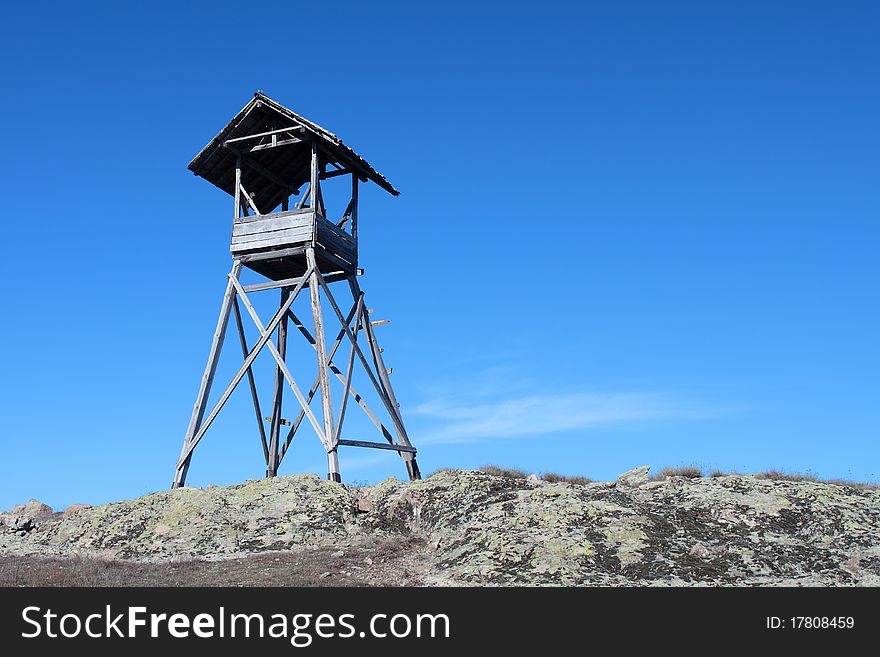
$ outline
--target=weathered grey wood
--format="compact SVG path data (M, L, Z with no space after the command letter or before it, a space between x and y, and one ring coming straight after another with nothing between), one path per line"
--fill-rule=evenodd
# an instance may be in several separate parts
M282 134L289 132L304 132L303 126L293 126L291 127L281 128L237 138L234 138L224 141L224 146L234 145L250 141L264 137Z
M261 420L262 414L260 407L258 394L252 368L248 368L247 373L248 381L257 423L266 464L269 465L269 457L268 444L264 427ZM233 298L233 309L237 327L243 358L247 358L249 351L240 312L240 310L237 298Z
M417 451L415 447L376 442L354 440L340 439L336 442L340 446L350 446L390 450L414 455Z
M386 366L373 329L373 324L365 312L361 317L365 327L365 332L373 360L383 389L387 398L390 402L390 411L398 420L395 424L398 431L398 439L405 445L411 445L406 431L400 411L400 407L393 390ZM361 293L356 280L352 276L349 280L353 294Z
M338 169L333 171L321 173L319 177L321 179L329 179L340 176L352 173L349 169L344 168L342 169Z
M189 424L185 436L172 487L175 488L184 486L190 462L191 445L194 441L194 437L201 428L203 419L225 336L232 300L235 294L234 286L231 282L232 278L238 275L242 266L240 260L234 260L221 306L220 314L214 333L207 363L201 380L199 389Z
M311 208L303 208L301 209L294 209L292 210L269 213L262 215L258 218L240 218L234 223L239 224L248 225L252 223L267 220L287 218L293 219L297 217L301 217L305 219L310 219L312 215Z
M345 416L349 392L351 389L355 352L354 345L352 345L347 365L344 385L340 410L336 425L334 439L334 444L338 442ZM360 317L363 303L363 294L358 299L356 305L355 317ZM356 322L353 333L356 344L361 325L361 322Z
M284 376L280 366L277 366L275 380L272 411L272 419L270 427L269 460L267 471L267 476L272 477L277 475L279 448L280 423L282 412L282 407L284 383ZM287 334L287 314L286 312L277 329L277 343L278 351L282 360L286 360ZM289 294L289 288L281 288L280 306L283 308Z
M339 481L338 461L335 452L331 453L335 447L332 442L335 435L332 400L328 371L328 363L322 310L320 300L319 275L317 269L317 264L314 249L306 249L306 261L311 271L311 276L309 287L312 313L315 330L314 334L320 381L322 407L324 426L324 432L330 442L330 449L328 449L328 477L332 480ZM317 175L315 165L313 165L313 175ZM315 152L313 148L313 162L316 162Z
M358 188L359 182L357 176L353 175L352 178L351 203L351 236L357 245L358 233Z
M253 210L256 215L260 215L261 213L257 207L252 197L246 190L243 185L244 184L239 183L239 187L241 192L244 196L248 204Z
M306 207L311 210L313 206L305 206L306 201L311 199L312 187L310 183L307 183L306 187L303 192L301 197L298 201L295 206L298 209L302 209Z
M317 143L312 141L311 148L310 173L309 194L309 201L310 207L318 211L318 207L317 203L318 197L318 169L319 165L318 156Z
M412 445L405 427L400 409L400 405L395 394L389 377L390 369L386 367L383 359L382 352L367 313L362 313L362 320L373 360L385 394L384 398L389 402L388 409L393 418L398 442L408 446ZM422 479L414 454L400 453L404 460L411 480ZM349 277L349 283L353 295L361 294L359 286L355 277Z
M349 394L358 404L386 440L393 443L394 439L391 433L381 422L355 389L350 385ZM338 379L344 383L344 375L334 364L333 359L337 350L341 344L345 333L344 329L340 329L328 354L328 366L330 370ZM287 436L281 454L282 460L305 414L301 410ZM293 312L289 311L290 315L295 327L299 330L310 344L315 348L316 342L311 334ZM320 383L320 376L316 376L306 399L310 403L319 387ZM346 324L350 324L356 310L356 305L351 308L346 318Z
M274 148L290 145L301 143L306 140L295 138L287 138L289 139L279 140L275 143L265 144L241 148L239 152L247 153L251 153Z
M278 309L265 329L258 318L254 320L260 331L260 337L214 407L193 437L185 447L178 464L178 468L182 467L224 405L264 346L268 344L273 355L278 354L270 340L272 334L301 290L303 286L296 286L292 292L285 305ZM253 309L236 276L229 275L229 279L233 284L236 291L250 313Z
M319 238L325 237L329 237L336 243L355 254L357 253L357 244L353 237L331 221L319 216L316 220L317 231Z
M240 192L241 182L241 158L240 156L236 158L235 173L235 183L234 206L234 219L240 218L241 214Z
M317 251L321 258L328 261L340 271L351 273L356 269L356 263L350 262L331 252L319 244L317 246Z
M281 279L276 281L272 281L244 286L244 290L248 293L284 287L289 287L297 284L303 277L293 277L295 278ZM326 282L331 283L348 279L349 274L342 272L337 274L333 274L324 277Z
M280 356L274 344L270 341L265 343L281 369L296 398L316 432L319 438L326 448L330 449L329 441L331 436L325 435L323 429L310 409L306 400L285 362ZM246 295L240 283L236 278L232 280L249 314L262 335L264 331L261 320ZM292 301L305 284L301 283L295 287L286 305L285 312L288 310ZM306 271L306 277L312 272Z
M311 212L306 213L284 214L285 215L272 214L233 223L233 237L266 233L280 230L303 229L310 233L313 225L313 216Z
M262 234L238 236L234 238L230 246L230 251L234 253L249 250L264 249L270 247L281 247L287 245L306 243L310 241L310 233L308 229L296 228L292 229L271 232L266 234Z
M250 263L268 260L277 260L287 258L294 258L305 253L305 246L298 246L288 248L252 253L243 253L236 256L242 263Z
M350 328L347 324L343 324L343 328L352 344L371 382L390 415L395 426L398 437L406 437L406 432L399 414L399 409L395 406L384 388L377 379L356 341L354 339ZM342 323L343 317L336 302L322 277L318 273L317 278L324 290L333 310ZM362 308L362 321L369 337L370 333L369 321ZM360 290L352 288L353 296L360 295ZM353 277L349 277L349 282L353 281Z

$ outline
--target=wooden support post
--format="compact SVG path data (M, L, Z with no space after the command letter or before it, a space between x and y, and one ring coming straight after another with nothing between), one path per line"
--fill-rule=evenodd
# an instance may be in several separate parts
M318 208L318 170L319 166L318 157L317 142L312 140L311 147L310 182L309 187L310 208L317 214Z
M269 459L266 477L276 477L279 460L279 446L280 424L282 413L282 405L284 385L284 375L281 369L280 365L276 365L276 371L270 432L269 451ZM286 360L287 332L287 312L278 325L277 342L278 351L282 360ZM280 307L284 307L289 295L289 289L285 287L281 291Z
M329 441L328 452L328 479L335 481L341 481L336 445L333 441L335 437L331 393L329 378L329 365L326 350L326 345L323 318L320 302L320 287L315 252L313 248L308 248L306 252L307 266L312 270L309 287L315 331L315 338L318 366L318 373L320 380L322 407L324 426L324 432ZM317 152L313 149L313 159ZM313 168L313 177L317 170Z
M285 186L282 191L281 211L288 211L289 207L289 202L290 190L288 186Z
M352 178L351 213L351 234L357 246L358 232L358 189L359 181L357 175L353 173Z
M238 259L234 260L221 306L220 315L214 333L208 360L201 382L191 417L185 436L172 487L177 488L184 486L191 459L191 450L190 446L201 426L220 354L224 340L233 298L236 292L232 281L237 277L241 269L241 263Z
M241 217L241 201L240 197L241 183L241 158L240 156L236 158L235 173L234 207L234 218L237 219Z

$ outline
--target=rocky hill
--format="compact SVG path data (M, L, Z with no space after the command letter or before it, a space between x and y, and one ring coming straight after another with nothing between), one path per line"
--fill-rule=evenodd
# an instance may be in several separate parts
M348 583L450 585L880 585L880 491L805 481L775 481L739 475L696 479L677 477L652 482L646 466L623 474L614 482L579 484L505 478L480 472L446 471L419 482L400 482L392 478L372 487L347 487L308 474L252 481L240 485L159 492L135 500L53 514L37 502L0 515L0 558L91 557L171 572L169 565L196 561L208 567L244 557L266 560L265 568L306 558L324 579Z

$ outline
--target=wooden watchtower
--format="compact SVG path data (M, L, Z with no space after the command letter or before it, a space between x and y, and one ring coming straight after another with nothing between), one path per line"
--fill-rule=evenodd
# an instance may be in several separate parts
M338 447L347 446L395 450L404 459L410 479L420 478L415 449L410 442L358 281L358 185L371 181L395 196L400 193L377 171L336 136L257 91L252 100L208 143L189 165L190 170L233 197L232 266L206 366L176 468L173 487L183 487L195 449L238 384L247 377L266 464L266 477L274 476L304 418L312 426L328 455L328 479L340 481ZM244 361L211 410L205 414L230 315L234 317ZM314 348L317 371L306 389L297 384L286 361L290 324ZM274 392L269 418L263 418L252 363L265 346L275 360ZM377 441L355 440L342 434L347 406L358 405L374 424L381 438ZM324 205L320 182L339 176L350 176L350 201L338 215ZM280 290L280 306L266 323L261 320L248 296L265 290ZM363 369L381 401L382 409L371 409L351 384L355 366ZM292 310L293 301L308 287L313 331ZM297 400L298 414L293 421L281 418L285 382ZM329 288L333 282L344 282L351 295L351 307L346 311ZM260 337L249 346L242 321L241 305L255 324ZM329 345L321 297L332 310L332 322L340 328ZM245 286L240 279L243 267L258 273L267 280ZM339 381L343 388L335 409L331 393L331 378ZM310 407L316 395L320 400L320 418ZM342 362L334 360L344 343L348 348ZM380 418L380 414L389 417L388 427ZM290 426L282 439L281 425Z

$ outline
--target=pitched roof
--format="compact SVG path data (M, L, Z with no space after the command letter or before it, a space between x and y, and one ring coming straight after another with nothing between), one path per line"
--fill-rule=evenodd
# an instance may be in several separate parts
M247 154L242 169L242 184L263 213L279 205L284 191L280 182L286 181L293 190L309 181L311 149L309 141L316 140L323 158L355 172L364 181L371 180L396 197L400 193L364 159L343 143L339 137L278 103L258 91L253 98L199 153L188 165L188 169L231 195L234 191L237 151L225 145L229 140L285 128L295 128L309 139L299 143L260 150ZM283 139L290 136L281 134L278 138ZM255 139L247 145L259 143Z

